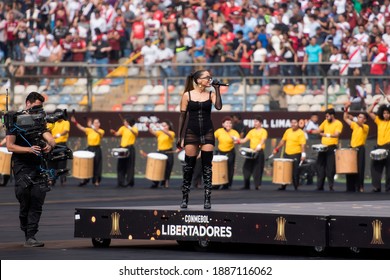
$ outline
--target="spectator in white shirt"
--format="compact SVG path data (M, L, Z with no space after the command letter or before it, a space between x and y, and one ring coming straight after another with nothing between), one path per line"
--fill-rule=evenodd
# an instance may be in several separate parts
M344 14L346 11L346 2L348 1L344 0L336 0L334 1L334 5L336 8L336 13L339 15Z
M333 45L332 49L332 53L328 61L332 63L329 70L328 71L328 75L331 76L339 76L340 72L340 64L342 57L337 47ZM331 79L331 83L333 87L334 86L337 84L337 80L335 79Z
M24 47L24 45L21 45L22 51L24 55L24 62L26 63L24 71L25 76L36 76L37 74L37 68L35 64L39 62L38 55L38 47L36 44L35 39L31 38L29 41L29 43L28 47ZM32 84L37 83L37 80L32 77L29 77L25 79L26 86L28 84Z
M157 83L156 78L158 75L158 69L155 65L157 58L158 49L156 45L152 45L152 42L150 38L146 38L145 40L145 44L142 48L140 53L143 57L144 70L146 75L149 79L147 80L148 84L156 85Z
M201 25L199 21L195 16L195 14L194 12L190 12L187 18L186 16L183 20L183 24L184 22L188 30L188 35L193 39L197 38L196 37L197 32L201 30Z
M347 78L346 78L348 74L349 64L349 60L348 55L346 52L342 52L341 55L342 56L339 67L339 73L341 77L340 82L341 85L345 87L347 86Z
M90 25L91 35L92 39L95 39L97 35L96 34L95 30L98 28L101 32L105 34L107 31L107 25L106 21L102 15L104 12L97 9L95 9L95 10L91 15Z
M172 67L172 59L174 58L174 54L173 51L165 46L165 42L163 40L159 42L159 44L157 54L157 58L156 62L161 64L160 65L160 72L162 77L168 78L168 81L167 81L169 85L175 84L169 78L175 76Z

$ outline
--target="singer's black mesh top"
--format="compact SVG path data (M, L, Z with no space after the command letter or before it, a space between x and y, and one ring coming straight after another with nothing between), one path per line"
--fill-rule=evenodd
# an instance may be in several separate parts
M211 111L212 107L211 92L208 100L202 102L196 101L191 100L190 92L188 92L189 98L187 109L189 117L186 132L185 131L184 145L189 144L197 144L195 145L204 144L210 144L215 145L214 131L213 124L211 118Z

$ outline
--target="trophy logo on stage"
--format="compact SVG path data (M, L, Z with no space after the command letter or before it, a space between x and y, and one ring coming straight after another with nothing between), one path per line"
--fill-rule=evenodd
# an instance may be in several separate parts
M372 223L373 231L373 235L372 239L371 244L384 244L383 240L382 239L382 222L378 220L374 220Z
M274 240L283 241L287 241L285 234L285 229L286 219L282 217L278 217L276 220L277 226L277 232L275 237Z
M110 235L121 235L120 228L119 224L120 214L116 212L115 212L111 214L112 226L111 230Z

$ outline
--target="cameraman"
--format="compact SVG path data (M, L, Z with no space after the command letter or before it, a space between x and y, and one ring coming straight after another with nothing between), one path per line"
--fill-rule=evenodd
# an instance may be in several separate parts
M24 247L43 247L44 243L40 242L35 239L35 235L38 231L38 225L42 211L42 207L45 199L47 188L42 188L41 184L34 184L33 182L40 179L40 169L42 161L41 153L49 153L55 145L55 140L49 131L48 131L45 126L41 127L42 145L40 146L36 143L28 143L32 140L22 131L20 132L8 129L6 139L7 149L12 153L12 168L15 179L15 194L20 204L19 215L21 229L25 234L26 241ZM32 114L31 110L36 106L42 106L45 98L37 92L31 92L26 99L26 103L25 114ZM32 180L26 180L27 177Z

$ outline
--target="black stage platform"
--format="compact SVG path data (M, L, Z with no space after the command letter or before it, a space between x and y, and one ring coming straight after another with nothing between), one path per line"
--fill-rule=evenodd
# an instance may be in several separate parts
M196 241L206 243L211 242L311 246L320 251L328 247L371 248L380 249L390 249L390 201L377 200L375 201L356 201L301 203L270 203L248 204L213 204L212 210L204 210L202 205L191 205L185 210L180 209L177 205L171 206L125 207L77 208L75 214L75 237L91 238L94 246L104 247L109 245L111 239L121 239L176 240L183 243Z

